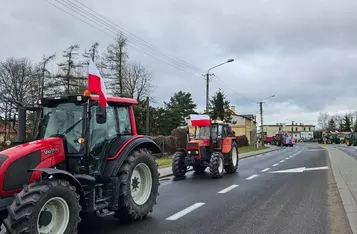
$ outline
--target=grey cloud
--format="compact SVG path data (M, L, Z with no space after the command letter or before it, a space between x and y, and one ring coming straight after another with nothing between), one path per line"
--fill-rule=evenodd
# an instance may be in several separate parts
M155 73L156 86L154 95L159 104L168 99L172 93L181 89L192 93L195 101L200 107L205 105L205 88L204 79L201 75L210 67L232 57L237 61L213 71L224 83L213 81L211 85L211 95L219 88L224 89L232 104L236 105L241 113L256 112L257 108L256 101L273 94L277 95L270 103L282 103L288 100L308 113L322 110L338 96L355 97L357 70L357 30L357 3L351 0L341 1L304 0L300 1L287 0L269 1L246 1L228 0L223 2L199 0L191 1L174 1L158 0L154 3L140 0L126 1L107 0L106 4L94 0L80 1L154 45L198 67L194 74L176 69L146 55L142 51L129 48L129 55L134 60L141 61ZM42 54L61 53L69 44L78 43L83 49L94 41L99 41L102 50L113 38L69 16L43 1L39 1L35 4L18 0L4 2L0 11L0 30L3 32L0 59L10 56L26 56L34 60L42 58ZM271 114L279 109L267 109L267 114Z

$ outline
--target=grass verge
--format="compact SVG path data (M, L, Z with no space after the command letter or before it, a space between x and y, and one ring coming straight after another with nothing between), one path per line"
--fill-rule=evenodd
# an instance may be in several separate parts
M156 159L156 161L158 164L159 168L163 168L170 167L172 162L172 156L164 156L158 159Z
M243 147L239 147L238 149L239 153L244 153L256 151L267 149L270 148L266 146L258 147L258 148L254 146L245 146Z

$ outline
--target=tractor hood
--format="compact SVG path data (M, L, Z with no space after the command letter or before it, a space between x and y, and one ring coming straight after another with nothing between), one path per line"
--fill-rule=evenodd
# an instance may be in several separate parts
M58 164L65 160L64 147L62 138L55 137L53 138L49 138L26 143L16 146L10 148L0 152L0 196L9 196L21 189L24 184L28 184L33 181L39 178L40 174L39 172L28 171L37 168L48 168Z

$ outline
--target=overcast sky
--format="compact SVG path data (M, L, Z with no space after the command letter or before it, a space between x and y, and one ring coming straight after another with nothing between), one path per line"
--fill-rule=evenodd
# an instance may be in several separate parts
M96 40L100 43L100 49L104 49L113 39L115 32L122 28L129 37L129 56L132 61L141 61L147 67L154 72L156 89L153 95L158 104L168 100L173 93L180 90L191 92L201 111L205 105L205 83L202 75L208 68L234 57L235 61L211 71L216 75L210 85L211 95L220 88L225 92L238 114L259 114L258 101L270 95L276 94L264 104L264 124L293 121L316 125L318 112L322 111L343 113L357 109L357 2L352 0L300 0L254 1L232 0L219 1L207 0L157 0L153 1L135 0L62 0L65 5L76 4L83 9L85 5L118 25L109 27L98 20L94 23L80 15L77 8L72 5L71 9L77 11L74 16L84 19L85 23L67 14L43 0L32 1L18 0L0 0L0 61L9 56L21 57L25 56L34 61L40 60L43 55L49 55L55 52L59 57L64 49L77 42L83 50ZM158 49L179 59L169 58L159 54ZM47 0L70 12L74 13L54 0ZM138 39L143 40L148 44L144 45Z

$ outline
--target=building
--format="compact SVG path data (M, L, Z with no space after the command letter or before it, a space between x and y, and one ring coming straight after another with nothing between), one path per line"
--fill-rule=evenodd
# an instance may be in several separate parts
M294 123L294 125L290 124L278 123L274 125L263 125L263 129L265 137L266 136L274 136L280 131L287 132L291 137L291 133L293 132L294 138L298 139L307 140L314 138L313 133L315 130L315 125L306 124L300 123Z
M232 118L230 125L235 133L236 136L246 135L250 144L254 144L256 140L257 130L256 116L251 114L245 115L240 115L236 114L235 106L231 106ZM191 123L189 117L190 116L186 117L186 122L189 128L190 134L194 134L194 127L191 126Z

